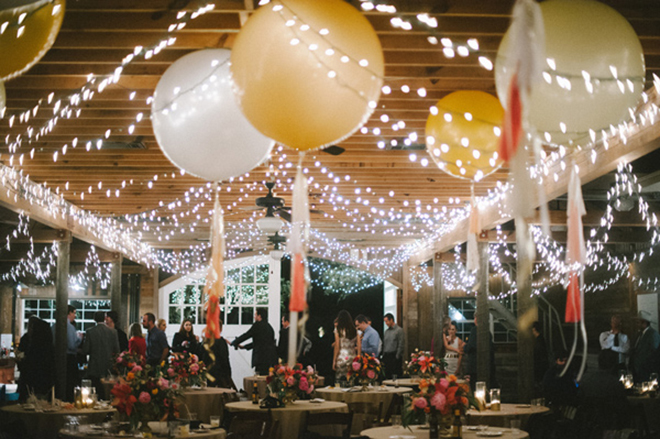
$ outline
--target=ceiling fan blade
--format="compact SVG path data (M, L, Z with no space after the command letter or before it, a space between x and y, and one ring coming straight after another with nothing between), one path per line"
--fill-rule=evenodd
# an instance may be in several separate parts
M332 145L328 147L321 150L321 151L329 154L335 156L337 156L345 152L345 149L336 145Z
M278 216L288 222L290 222L292 221L291 214L285 210L280 208L279 208L274 211L278 214Z
M265 209L264 207L256 206L250 206L246 207L240 207L239 210L248 211L256 211Z

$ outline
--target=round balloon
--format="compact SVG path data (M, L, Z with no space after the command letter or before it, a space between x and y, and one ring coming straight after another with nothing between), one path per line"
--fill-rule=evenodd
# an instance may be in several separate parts
M64 16L65 6L65 0L40 0L21 7L0 10L0 24L6 23L6 28L0 27L0 81L5 81L20 75L29 69L41 59L54 43L60 28Z
M384 72L384 61L379 39L367 19L355 8L343 0L276 0L258 9L250 18L240 32L233 47L231 73L236 86L235 91L244 114L256 128L266 135L285 145L300 150L309 150L333 144L349 136L365 123L374 110L380 94Z
M505 112L496 97L481 91L456 91L439 100L427 120L425 133L428 153L440 169L455 177L477 181L494 172L503 164L498 155L500 127Z
M225 49L207 49L188 54L178 60L167 69L157 84L152 105L152 124L157 141L165 155L178 167L190 174L211 181L219 181L244 174L258 165L268 157L274 142L257 131L245 118L238 107L232 89L229 71L230 51Z
M629 116L628 108L637 106L645 81L645 66L641 44L631 25L617 11L602 3L592 0L550 0L540 3L545 28L547 64L542 79L535 85L529 103L529 124L544 135L550 143L583 144L589 141L590 129L598 132L620 122ZM497 54L495 77L498 94L504 106L512 70L505 60L510 41L508 32L503 39Z

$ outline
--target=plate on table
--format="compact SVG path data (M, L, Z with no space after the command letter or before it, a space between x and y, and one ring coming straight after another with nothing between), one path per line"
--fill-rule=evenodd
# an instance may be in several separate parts
M519 404L521 405L516 405L516 408L531 408L531 405L529 404Z
M502 436L503 432L501 431L484 431L480 432L477 432L476 435L480 437L497 437Z

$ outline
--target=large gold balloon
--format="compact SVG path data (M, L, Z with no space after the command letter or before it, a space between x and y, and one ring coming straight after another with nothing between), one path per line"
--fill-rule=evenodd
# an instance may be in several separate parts
M379 39L367 19L356 9L343 0L278 0L263 6L254 13L240 32L233 47L231 70L237 98L244 114L254 127L270 138L298 150L310 150L341 141L362 126L373 112L380 94L384 72L384 61Z
M65 0L42 0L20 7L0 11L0 25L7 23L6 27L0 35L0 81L5 81L20 75L37 63L52 46L57 36L64 16ZM4 28L0 27L0 31Z
M629 117L628 108L637 106L645 80L645 66L641 44L631 25L617 11L602 3L592 0L549 0L541 3L546 37L546 56L548 61L544 66L544 79L537 83L530 98L529 109L529 124L542 133L547 132L546 139L553 143L574 144L585 144L590 140L589 129L598 132ZM505 57L510 43L509 32L503 39L497 54L495 76L498 94L504 104L512 72Z
M440 169L455 177L478 181L497 170L504 163L498 156L500 126L505 112L496 97L481 91L456 91L439 100L427 121L425 133L428 153Z

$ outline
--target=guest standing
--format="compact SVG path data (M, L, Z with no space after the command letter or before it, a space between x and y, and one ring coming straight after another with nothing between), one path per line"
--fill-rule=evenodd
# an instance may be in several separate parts
M82 343L82 334L77 332L74 322L77 314L76 308L68 304L67 309L67 364L66 375L65 400L68 401L73 401L74 397L74 388L80 385L80 380L77 357L78 353L78 350ZM53 339L55 336L55 324L51 328Z
M444 336L444 344L445 352L444 359L446 363L445 369L448 374L458 375L460 371L464 347L465 343L457 336L457 325L455 321L452 321L449 326L448 331L448 335Z
M382 357L384 370L386 378L391 379L393 375L402 376L402 364L404 348L404 336L403 329L395 323L393 314L387 313L383 318L387 328L384 332L383 341L383 352Z
M252 365L258 374L263 375L267 375L270 367L277 363L277 353L273 328L268 322L267 308L257 308L255 315L255 322L248 331L235 339L231 344L236 349L253 349L252 358ZM240 343L252 337L253 342L243 347Z
M141 327L139 323L134 323L130 326L129 331L130 338L129 341L129 351L134 354L137 354L141 356L146 358L146 341L143 335Z
M357 332L350 314L345 310L340 311L336 320L337 323L334 334L335 340L334 344L333 367L335 371L337 381L345 380L349 366L356 355L360 355L361 351L361 347L358 341Z
M113 365L113 357L120 352L118 339L116 330L110 328L104 324L105 314L102 310L94 313L95 326L87 330L85 340L83 344L83 353L89 356L87 374L96 390L99 399L106 399L104 388L100 379L106 377L112 369Z
M532 325L532 333L535 338L533 353L534 377L535 389L537 393L541 393L542 383L545 375L549 367L548 354L546 343L541 331L541 324L536 320Z
M288 315L283 315L281 319L282 327L280 331L279 339L277 347L277 353L280 360L285 364L288 360L289 334L289 328L290 324Z
M159 365L167 360L169 353L169 346L164 332L155 326L155 317L153 313L146 313L143 317L142 323L143 328L147 329L148 333L146 342L147 346L146 354L147 363L153 366Z
M617 353L617 369L627 369L627 362L630 349L630 341L627 335L623 333L621 329L622 325L622 320L620 315L612 315L610 323L612 328L608 331L605 331L600 334L599 339L600 345L602 350L610 350Z
M128 339L127 335L119 326L119 319L118 312L111 310L106 313L106 317L105 322L106 326L117 331L120 352L128 351Z
M167 327L167 324L166 320L161 318L160 320L159 318L156 325L160 331L165 332Z
M203 349L203 360L205 364L210 365L208 372L216 381L209 381L209 387L231 388L237 390L232 378L232 373L229 356L228 341L221 336L214 340L211 350L214 357L213 359L207 349ZM222 320L219 320L219 329L222 333L223 325Z
M28 322L28 330L25 336L20 340L23 340L19 348L25 353L20 363L20 370L21 372L18 383L19 396L21 401L25 401L30 393L33 393L39 397L44 398L47 396L54 384L55 380L54 370L52 366L55 361L55 356L54 347L52 341L52 334L48 323L35 316L31 316Z
M361 343L361 352L372 356L377 357L379 353L380 339L378 332L371 326L369 318L361 314L356 317L355 322L356 327L362 332Z
M637 321L639 332L632 357L633 367L636 382L644 381L648 380L651 370L652 356L654 352L660 345L660 336L656 330L650 326L650 314L646 311L639 311Z
M474 392L474 387L477 381L486 381L487 377L481 377L477 376L477 366L478 362L477 353L477 317L475 311L474 322L475 326L471 329L469 337L464 347L464 351L468 356L465 375L469 378L471 388ZM494 354L494 346L491 334L489 330L489 356L490 356L489 387L498 387L496 383L496 374Z
M192 320L186 318L182 323L179 331L174 335L172 347L172 352L179 353L187 352L191 354L199 355L199 337L194 334Z

